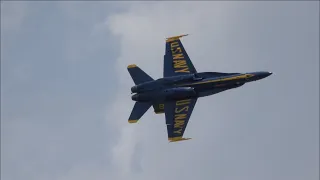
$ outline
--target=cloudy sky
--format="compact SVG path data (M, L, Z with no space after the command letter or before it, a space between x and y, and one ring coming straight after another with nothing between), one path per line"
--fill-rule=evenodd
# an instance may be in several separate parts
M201 179L238 180L319 180L319 2L118 2L1 2L1 180L145 180L182 179L186 180ZM182 41L198 71L240 72L261 71L273 71L273 75L258 82L251 83L236 89L198 100L185 134L193 140L176 143L168 143L164 115L155 115L150 109L138 124L128 124L127 120L134 103L130 97L130 88L133 84L126 68L128 64L135 63L156 79L161 77L165 44L165 37L182 34L189 33Z

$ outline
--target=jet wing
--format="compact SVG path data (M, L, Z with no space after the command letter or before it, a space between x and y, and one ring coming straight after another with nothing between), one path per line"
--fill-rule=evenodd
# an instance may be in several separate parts
M189 34L185 34L187 35L183 35L171 37L167 38L166 43L166 51L164 57L164 69L163 76L166 77L170 76L183 75L197 72L190 59L180 40L181 37L186 36Z
M168 140L171 142L186 140L190 139L192 138L183 138L184 133L191 115L197 100L197 98L192 98L194 99L190 99L175 101L166 102L164 106L166 121L168 136Z

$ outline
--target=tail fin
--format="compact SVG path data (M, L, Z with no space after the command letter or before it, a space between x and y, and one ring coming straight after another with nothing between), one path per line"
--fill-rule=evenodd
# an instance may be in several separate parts
M148 102L136 102L130 115L128 122L131 123L136 123L146 112L151 106L152 104Z
M156 114L160 114L164 113L164 103L154 103L153 105L154 111Z
M134 64L132 64L127 67L130 74L133 80L136 85L142 83L149 81L153 81L153 78L152 78L137 66Z

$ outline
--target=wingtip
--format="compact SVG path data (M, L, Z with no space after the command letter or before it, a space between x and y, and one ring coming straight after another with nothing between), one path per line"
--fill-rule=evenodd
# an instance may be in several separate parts
M179 137L175 137L173 138L168 138L169 142L175 142L189 140L193 138L185 138Z
M183 35L174 36L166 38L166 42L170 42L180 39L182 37L190 35L188 34L181 34Z
M128 120L129 123L137 123L139 121L137 120Z
M135 64L130 64L130 66L129 64L127 68L133 68L138 66Z

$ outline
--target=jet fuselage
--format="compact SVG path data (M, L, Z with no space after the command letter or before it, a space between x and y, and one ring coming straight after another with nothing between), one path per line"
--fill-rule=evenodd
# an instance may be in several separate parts
M153 107L154 113L159 114L165 113L165 122L169 141L174 142L186 140L191 138L185 138L184 135L186 128L196 104L198 98L215 94L242 86L246 83L262 79L272 74L264 71L248 73L234 73L212 72L198 72L194 66L189 56L180 39L181 38L187 35L180 35L166 38L165 49L165 53L163 57L163 77L155 80L135 64L131 64L126 67L135 85L131 88L131 92L135 94L131 97L135 102L128 120L129 123L137 123L143 115L147 112L150 107Z
M245 73L229 73L207 72L197 73L186 75L177 76L162 78L156 80L143 83L132 87L131 90L132 93L137 93L132 96L132 100L142 102L161 102L178 100L190 98L195 97L202 97L212 95L227 90L239 87L246 83L262 79L272 74L271 72L259 71L261 72Z

